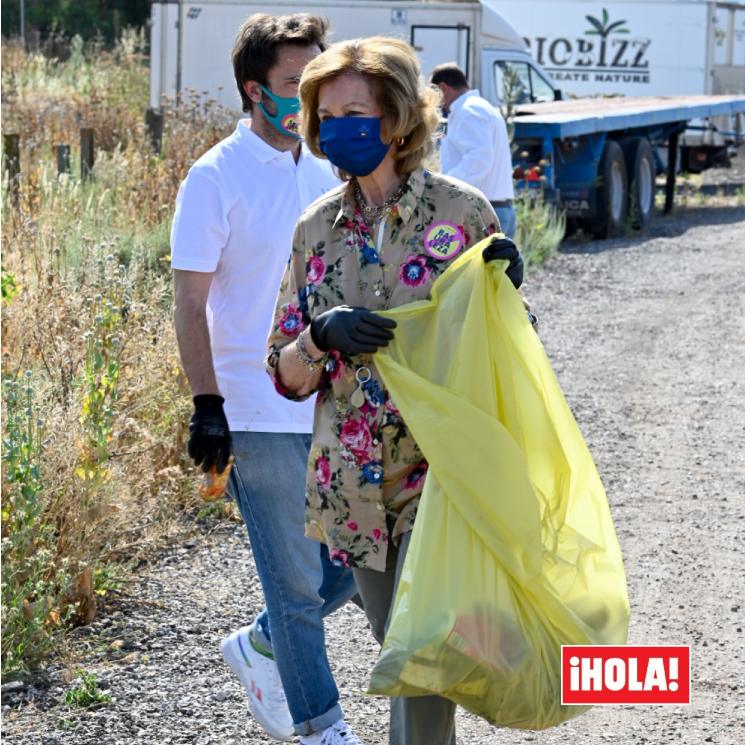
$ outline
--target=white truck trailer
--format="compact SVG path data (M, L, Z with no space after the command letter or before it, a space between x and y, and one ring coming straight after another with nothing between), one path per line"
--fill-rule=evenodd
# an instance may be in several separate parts
M230 56L233 40L242 21L252 13L285 14L307 12L327 17L330 22L330 40L335 41L378 34L402 38L416 48L425 76L439 63L455 61L465 70L471 85L480 89L483 96L498 104L502 90L501 72L505 65L516 64L527 72L528 102L553 101L556 93L550 78L532 58L522 37L498 12L499 0L454 0L439 2L423 0L339 0L334 2L279 0L264 2L253 0L204 0L193 2L179 1L153 2L151 14L151 85L150 106L157 109L163 97L173 98L190 90L214 99L225 107L239 109L240 101L233 77Z
M709 0L502 0L498 10L522 35L532 55L551 75L557 87L571 96L604 95L647 96L745 93L745 1L727 2Z
M539 65L549 73L564 98L617 95L629 97L686 96L709 94L745 94L745 1L689 0L503 0L499 5L500 13L521 32L528 48ZM693 173L727 161L733 132L743 125L736 118L726 116L705 120L692 120L680 139L683 167ZM515 62L515 71L522 75L528 74L522 63Z

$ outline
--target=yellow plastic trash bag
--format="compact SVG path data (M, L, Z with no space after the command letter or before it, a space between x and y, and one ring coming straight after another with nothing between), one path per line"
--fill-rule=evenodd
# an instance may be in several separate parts
M431 301L419 301L385 313L398 322L393 343L374 357L386 385L430 466L382 653L373 671L368 693L392 696L439 694L500 726L536 729L554 726L587 708L560 705L560 644L625 644L629 611L622 559L603 486L540 342L528 320L520 297L504 274L504 261L484 264L481 254L485 241L455 261L433 286Z

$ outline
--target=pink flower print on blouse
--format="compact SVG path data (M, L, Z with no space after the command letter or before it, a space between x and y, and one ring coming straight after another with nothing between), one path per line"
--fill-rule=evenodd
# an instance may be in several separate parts
M316 459L315 468L315 473L317 484L324 489L328 488L331 480L331 472L329 459L325 457L320 457Z
M395 404L391 398L388 398L385 403L384 406L385 411L397 417L401 418L400 412Z
M358 530L358 524L356 521L351 520L347 523L347 527L350 531L354 531L353 532Z
M400 265L399 276L399 280L404 284L410 287L417 287L426 284L430 278L431 271L427 264L427 260L424 256L418 255L409 255L405 262Z
M457 225L458 229L463 237L465 246L470 246L471 242L471 237L463 225Z
M349 418L342 425L339 437L341 445L347 450L352 453L358 462L367 462L370 458L370 451L372 443L372 436L367 422L363 419L359 419Z
M350 566L349 561L349 553L346 551L338 549L332 549L330 552L330 559L332 563L339 564L346 567Z
M325 263L321 257L317 256L311 256L307 263L306 274L308 283L312 285L318 285L322 282L326 272L326 268Z
M368 400L366 400L362 407L359 408L360 413L367 415L373 415L375 411L375 407L372 406Z
M278 324L280 332L285 336L292 338L297 337L305 327L302 314L298 306L294 304L289 304L280 319Z

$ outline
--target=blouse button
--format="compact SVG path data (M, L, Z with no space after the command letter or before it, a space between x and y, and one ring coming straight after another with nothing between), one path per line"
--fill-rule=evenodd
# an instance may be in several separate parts
M379 297L382 294L380 290L375 290L374 294Z
M379 444L379 440L377 439L373 439L373 444L374 446L378 446Z

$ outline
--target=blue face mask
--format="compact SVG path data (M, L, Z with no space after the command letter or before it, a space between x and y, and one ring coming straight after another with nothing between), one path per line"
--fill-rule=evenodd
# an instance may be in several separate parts
M265 117L270 121L277 130L284 135L292 137L296 139L300 139L299 128L299 117L300 103L298 97L282 97L275 94L264 86L260 84L261 89L272 101L277 112L274 115L270 114L262 102L258 104Z
M381 140L381 119L373 117L340 117L325 120L320 123L320 149L334 166L354 176L367 176L378 167L391 147Z

